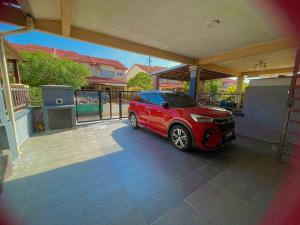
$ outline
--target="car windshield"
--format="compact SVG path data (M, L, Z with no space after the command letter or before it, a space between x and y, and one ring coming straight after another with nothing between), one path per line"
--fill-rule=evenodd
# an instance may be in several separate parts
M167 97L168 102L172 107L179 108L189 107L193 107L198 105L198 103L188 95L184 93L176 92L178 93L165 93L166 99Z

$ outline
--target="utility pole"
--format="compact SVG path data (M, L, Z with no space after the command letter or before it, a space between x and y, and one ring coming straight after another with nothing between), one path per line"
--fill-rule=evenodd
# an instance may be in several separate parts
M150 76L151 61L151 58L152 57L148 56L148 72Z

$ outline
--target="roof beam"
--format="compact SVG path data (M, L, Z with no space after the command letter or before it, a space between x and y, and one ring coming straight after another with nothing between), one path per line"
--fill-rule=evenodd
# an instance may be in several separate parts
M17 0L18 3L22 10L24 14L25 15L33 17L33 16L30 4L28 0Z
M204 65L200 65L200 68L206 69L217 72L230 75L235 76L240 76L241 74L241 72L225 67L215 64L206 64Z
M72 0L61 0L61 15L62 35L65 37L69 37L70 35L72 19Z
M247 71L241 73L243 77L244 76L256 76L267 75L284 74L292 73L293 69L293 67L289 67L285 68L281 68L273 69L263 70Z
M291 38L287 37L288 38L284 38L275 40L268 42L263 43L242 48L236 49L218 54L216 55L200 59L197 60L200 65L214 63L218 62L222 62L228 60L250 56L255 55L282 50L291 48L295 48L297 47L297 43L295 38Z
M4 40L4 45L5 49L9 54L7 56L8 59L12 59L23 60L21 55L20 54L8 41ZM11 57L13 58L10 58Z
M152 47L127 40L101 33L92 31L82 28L71 26L70 37L79 40L102 45L128 51L136 52L136 53L148 55L156 57L170 60L180 62L185 64L196 65L196 59L171 52ZM1 4L0 5L0 21L1 21L21 26L26 26L26 18L21 10ZM62 25L61 21L54 20L34 19L34 27L35 29L53 34L62 35Z
M3 3L3 2L1 3L0 4L0 21L1 21L15 25L24 26L26 26L27 23L26 18L23 12L20 10L14 7L10 7L10 6Z

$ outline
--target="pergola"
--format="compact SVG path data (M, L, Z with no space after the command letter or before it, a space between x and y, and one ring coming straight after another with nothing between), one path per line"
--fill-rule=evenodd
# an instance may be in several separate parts
M182 65L160 71L155 72L150 75L155 76L156 76L160 78L161 79L166 79L182 81L190 81L190 77L191 67L190 65ZM203 80L207 80L225 78L234 76L232 74L224 73L208 69L209 68L204 68L198 65L196 69L199 71L199 77Z
M101 0L97 1L93 0L80 1L64 0L8 0L0 2L0 21L23 27L24 32L28 26L40 31L61 36L143 54L184 63L186 66L173 69L168 78L183 80L190 78L192 95L195 95L200 78L207 79L233 76L238 77L241 82L244 76L280 74L291 74L297 46L295 39L290 33L283 22L279 26L278 21L285 21L278 12L275 19L266 10L273 10L271 4L264 8L255 1L248 0L240 1L220 0L202 1L196 0L184 1L180 0L166 1L157 1L135 0L130 1L114 0L107 1ZM161 76L167 73L161 72ZM6 85L4 89L10 88Z
M9 42L5 41L4 40L4 44L5 52L8 63L11 63L12 67L11 67L13 71L11 71L12 73L11 75L15 78L15 82L18 83L20 83L19 65L19 62L23 60L21 55L19 53Z

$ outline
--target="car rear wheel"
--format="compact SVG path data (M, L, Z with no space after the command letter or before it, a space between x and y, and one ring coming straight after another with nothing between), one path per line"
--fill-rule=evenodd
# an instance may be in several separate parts
M190 150L191 144L191 137L189 132L184 126L180 125L175 125L171 128L170 135L170 139L172 143L178 150L183 151L185 152Z
M137 118L135 114L133 113L131 113L129 118L130 124L133 129L137 129L139 127L138 124Z

